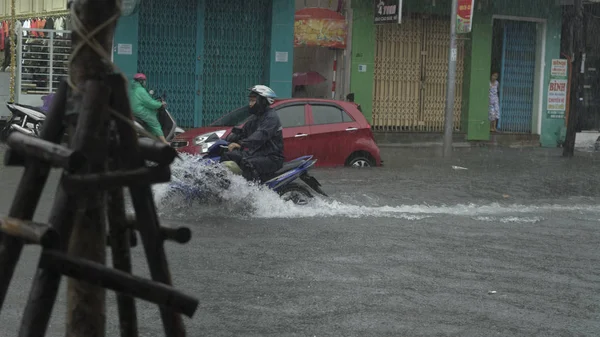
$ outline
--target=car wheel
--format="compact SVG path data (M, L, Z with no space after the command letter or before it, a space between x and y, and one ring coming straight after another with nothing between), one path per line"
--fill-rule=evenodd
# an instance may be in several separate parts
M366 156L362 155L358 155L351 158L348 162L348 166L354 168L361 168L370 167L374 166L372 160Z

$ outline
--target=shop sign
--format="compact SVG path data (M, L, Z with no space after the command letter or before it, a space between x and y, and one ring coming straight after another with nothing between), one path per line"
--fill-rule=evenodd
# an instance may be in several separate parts
M564 119L567 106L568 86L568 64L567 60L559 59L552 60L551 76L548 88L547 105L547 119Z
M473 16L474 0L458 0L457 17L456 33L463 34L470 33L472 29L472 20Z
M374 23L376 24L401 23L402 13L402 0L374 0Z
M552 59L551 76L554 77L562 77L566 78L568 75L568 60L564 59L554 59L553 61Z
M330 10L317 8L308 8L297 12L295 18L294 43L294 47L308 46L314 46L341 49L345 49L348 30L348 26L344 16L336 12Z

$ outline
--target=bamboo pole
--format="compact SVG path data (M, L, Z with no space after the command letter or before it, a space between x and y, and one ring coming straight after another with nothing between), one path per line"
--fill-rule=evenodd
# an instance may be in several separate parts
M136 215L136 219L140 225L138 229L140 234L152 279L156 281L171 285L172 281L163 244L159 221L152 194L151 185L145 186L130 186L129 188ZM114 75L111 79L111 87L115 90L112 100L115 110L119 115L117 126L122 143L121 148L126 157L122 159L127 168L135 168L143 165L143 161L138 144L137 136L133 128L129 124L122 122L126 120L131 121L133 118L127 95L126 80L121 76ZM166 337L184 337L186 334L181 315L168 308L162 307L160 309Z
M32 160L26 167L18 187L9 212L10 217L26 221L32 219L48 177L50 170L50 164L37 160ZM0 309L1 309L15 268L21 253L23 245L23 241L13 237L5 235L0 235L0 265L2 269L0 273ZM62 83L60 86L47 116L45 126L42 130L41 135L42 139L58 143L62 137L64 130L63 121L66 102L66 84Z
M120 14L120 0L76 0L71 5L73 25L72 42L73 48L69 68L69 83L72 89L69 96L68 113L74 114L77 119L76 131L71 137L72 148L90 154L88 168L81 173L105 173L108 148L109 103L111 94L111 87L105 82L113 71L110 55L116 21ZM104 265L106 261L106 191L90 191L84 200L77 205L82 218L75 223L69 247L69 255L81 258ZM105 289L70 277L67 290L67 320L66 337L105 337Z

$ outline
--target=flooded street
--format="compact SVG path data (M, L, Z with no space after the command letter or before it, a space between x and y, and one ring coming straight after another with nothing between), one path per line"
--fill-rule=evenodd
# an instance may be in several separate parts
M286 204L270 192L234 184L221 204L182 206L173 200L159 200L164 224L191 226L194 235L189 245L168 244L166 249L176 287L200 298L200 306L194 318L185 320L189 336L598 336L600 332L600 231L600 155L580 152L573 160L562 159L560 149L499 149L477 148L457 150L453 159L439 158L437 149L382 149L385 167L376 169L316 169L312 171L330 197L315 200L305 207ZM0 336L15 336L40 250L28 247L23 254L0 318ZM156 306L137 301L141 336L164 336ZM6 214L20 175L20 169L0 168L0 212ZM47 337L64 336L65 281L62 286ZM58 175L54 174L45 192L36 219L46 221ZM108 293L107 336L118 336L115 295ZM134 268L137 275L149 276L142 248L134 248ZM160 199L161 186L155 188Z

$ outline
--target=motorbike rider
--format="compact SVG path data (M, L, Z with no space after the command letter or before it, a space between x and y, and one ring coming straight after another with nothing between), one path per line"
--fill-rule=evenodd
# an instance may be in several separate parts
M142 124L148 132L157 137L163 142L168 144L163 133L161 125L158 120L158 109L166 106L166 102L163 102L153 99L148 92L146 88L147 78L144 74L139 73L134 76L130 94L130 102L134 117L143 122Z
M248 180L262 180L282 168L284 162L282 124L276 112L270 106L277 96L271 88L263 85L257 85L249 88L249 110L251 117L247 120L242 129L238 129L228 136L229 145L228 150L221 158L221 162L235 172L237 165L241 170L242 176Z

